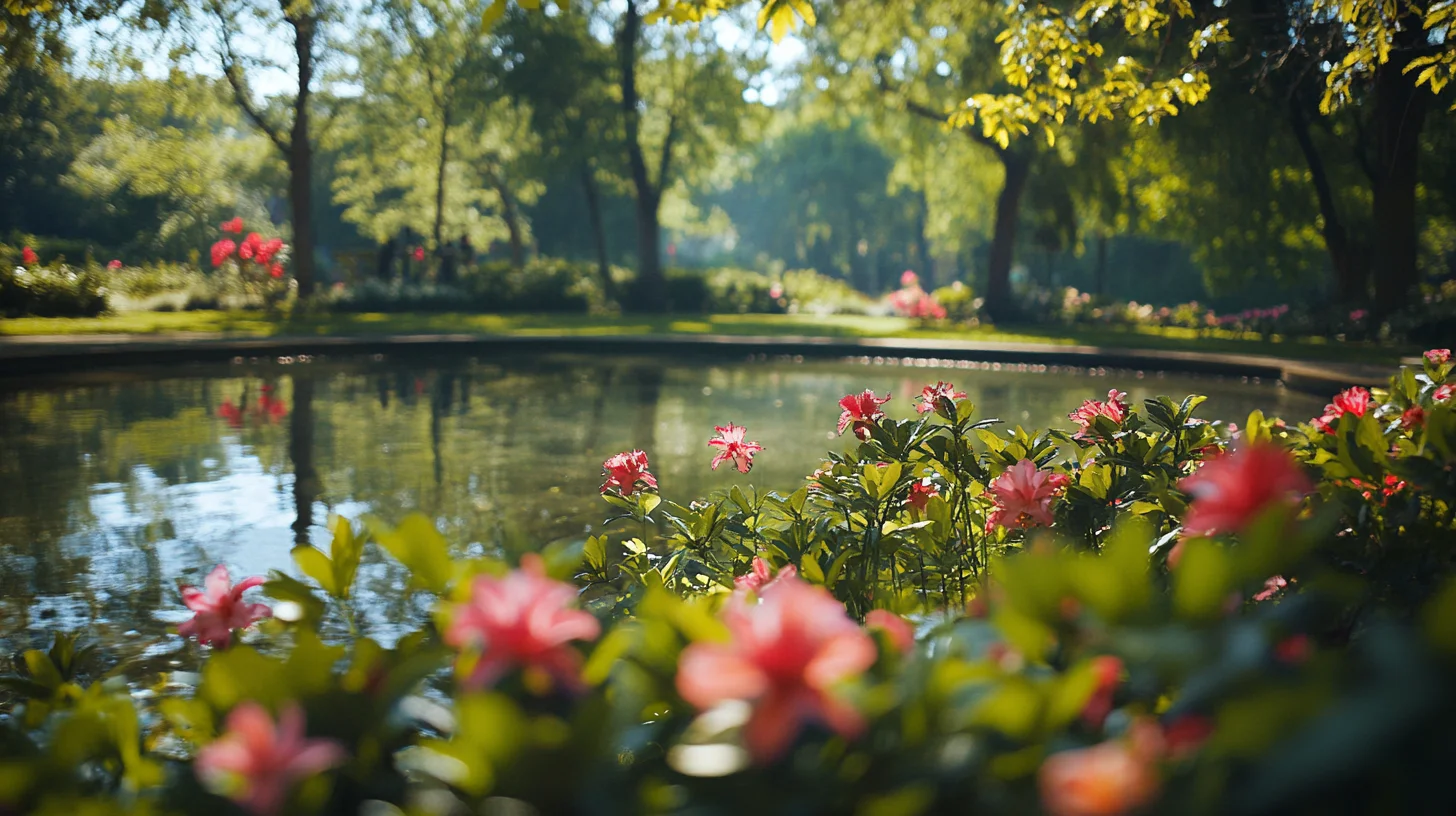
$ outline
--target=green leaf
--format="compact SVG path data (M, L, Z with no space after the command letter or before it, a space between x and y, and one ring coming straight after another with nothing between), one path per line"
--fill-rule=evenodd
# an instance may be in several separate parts
M446 541L428 518L419 512L406 517L397 527L392 529L373 517L366 517L365 524L374 540L397 560L411 571L411 586L425 589L437 595L444 595L452 579L453 567Z

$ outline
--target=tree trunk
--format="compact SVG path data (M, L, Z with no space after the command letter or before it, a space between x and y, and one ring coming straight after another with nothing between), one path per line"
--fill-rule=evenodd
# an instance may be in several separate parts
M1419 141L1430 97L1427 91L1414 85L1414 77L1403 72L1411 57L1399 52L1377 69L1374 82L1377 156L1377 176L1373 191L1375 315L1381 319L1408 304L1411 291L1418 281L1417 261L1419 233L1416 217L1416 194L1418 178ZM1418 22L1414 31L1423 34Z
M615 299L614 283L611 277L608 249L601 210L599 195L593 168L588 164L584 164L581 171L581 177L596 254L599 274L603 288L604 295L608 300Z
M449 144L448 139L448 132L451 122L451 107L448 103L442 105L441 114L442 129L439 143L435 198L435 210L432 234L435 252L440 253L443 249L443 214L446 190L446 183Z
M313 408L314 380L295 376L292 380L293 392L293 403L290 422L289 454L294 474L293 492L296 509L296 518L292 525L296 545L309 545L309 529L313 523L313 504L319 493L319 482L314 460L314 415Z
M1019 217L1020 202L1030 176L1031 162L1027 156L1003 150L997 152L1005 172L1003 187L998 196L992 241L990 248L985 308L992 320L1004 320L1012 316L1014 308L1011 301L1010 274L1014 256Z
M316 33L316 21L311 15L290 20L295 32L295 47L298 75L298 90L294 102L294 113L288 157L290 207L293 221L294 242L292 264L300 298L309 297L315 289L314 238L312 222L312 187L311 183L312 153L309 110L313 69L313 44Z
M1364 304L1369 298L1368 270L1356 256L1339 213L1333 191L1323 159L1311 137L1307 120L1296 95L1289 100L1290 119L1293 131L1311 174L1323 225L1322 232L1333 270L1336 294L1340 302L1348 304Z
M659 189L649 178L640 141L639 101L636 85L636 51L641 22L635 0L627 0L618 43L626 140L631 176L636 192L636 208L639 263L638 276L631 302L622 304L638 311L660 314L668 309L665 281L660 259Z
M930 242L926 234L929 208L927 199L922 190L917 214L916 235L916 246L917 261L923 281L923 287L928 291L933 290L937 282L935 278L935 270L931 260Z
M503 175L494 166L488 165L485 173L501 200L502 216L507 225L512 267L519 270L524 266L524 249L523 236L516 204Z

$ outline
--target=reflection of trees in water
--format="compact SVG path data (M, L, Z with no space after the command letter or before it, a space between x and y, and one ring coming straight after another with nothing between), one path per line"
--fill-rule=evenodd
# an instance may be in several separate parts
M292 525L295 544L309 544L309 530L313 523L313 505L320 492L320 483L314 461L314 416L313 405L314 381L308 376L301 377L296 375L292 377L293 405L289 426L289 456L293 471L293 495L296 512L296 518Z

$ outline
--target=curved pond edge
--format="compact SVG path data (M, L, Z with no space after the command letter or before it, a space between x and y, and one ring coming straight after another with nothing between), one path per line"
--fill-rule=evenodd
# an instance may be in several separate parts
M1347 387L1383 384L1391 371L1387 366L1292 360L1258 355L1067 345L894 338L856 338L807 336L673 335L561 335L397 334L393 335L238 337L171 335L114 335L22 336L0 338L0 377L61 373L102 367L226 361L240 357L354 354L507 353L600 353L727 358L751 356L926 358L1006 364L1060 365L1185 373L1277 381L1294 390L1325 396Z

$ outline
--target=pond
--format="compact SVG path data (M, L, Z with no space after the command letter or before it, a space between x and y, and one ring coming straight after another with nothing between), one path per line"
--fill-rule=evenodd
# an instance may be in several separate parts
M184 646L168 629L187 617L176 584L196 583L214 563L227 563L237 576L296 571L289 553L296 541L326 544L329 513L396 521L416 509L428 514L461 552L518 553L582 535L607 514L598 493L602 459L621 450L646 449L665 497L681 502L738 483L789 492L818 465L825 451L851 444L834 434L839 396L868 388L895 396L885 409L895 417L913 415L913 397L927 381L952 380L977 404L977 414L1031 427L1068 427L1067 411L1115 386L1129 392L1134 405L1153 395L1208 394L1201 416L1240 422L1255 408L1297 420L1317 414L1323 401L1266 384L1166 375L925 361L681 360L550 355L494 359L459 357L272 360L150 369L116 369L42 380L0 381L0 554L0 646L10 650L48 640L51 630L86 630L97 639L166 662ZM371 547L360 574L359 612L370 635L387 640L392 624L419 613L402 594L403 571ZM764 447L750 476L708 468L713 425L744 424Z

